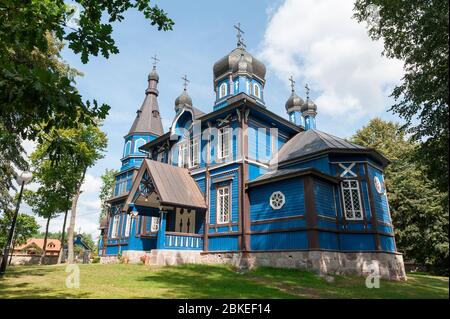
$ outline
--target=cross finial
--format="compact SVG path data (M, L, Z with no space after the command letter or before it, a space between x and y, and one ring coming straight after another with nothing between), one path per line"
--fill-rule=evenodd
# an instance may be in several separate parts
M157 57L156 53L153 57L150 58L153 60L153 67L156 68L157 63L160 61Z
M291 83L291 89L293 93L295 90L295 81L292 76L292 74L289 79L289 80Z
M239 22L236 26L235 24L234 27L237 31L237 40L238 38L237 45L239 47L244 47L245 49L246 45L244 44L244 40L242 36L245 32L241 29L241 25Z
M309 87L307 83L305 85L307 99L309 99L310 88Z
M185 92L187 90L187 86L190 81L188 80L187 75L185 75L181 78L184 82L184 84L183 84Z

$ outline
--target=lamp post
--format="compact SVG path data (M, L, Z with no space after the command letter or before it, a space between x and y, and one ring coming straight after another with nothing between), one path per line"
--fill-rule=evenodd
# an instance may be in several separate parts
M32 172L25 171L15 178L17 182L20 186L20 190L18 199L13 217L7 240L6 244L4 248L2 261L0 267L0 276L4 276L8 262L8 258L11 247L12 242L14 235L17 219L23 192L24 186L27 183L32 179Z

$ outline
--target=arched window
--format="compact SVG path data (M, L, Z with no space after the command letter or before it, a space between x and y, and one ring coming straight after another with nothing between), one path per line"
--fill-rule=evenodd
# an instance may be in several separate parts
M226 83L222 83L219 88L219 98L221 98L227 95L227 85Z
M260 86L258 84L254 84L253 87L253 92L255 97L260 98L261 98Z
M131 150L131 141L127 141L125 144L124 149L123 157L124 155L124 157L130 154Z
M139 152L139 147L143 146L146 142L146 140L142 138L140 138L136 140L134 146L134 153L139 153L140 151Z

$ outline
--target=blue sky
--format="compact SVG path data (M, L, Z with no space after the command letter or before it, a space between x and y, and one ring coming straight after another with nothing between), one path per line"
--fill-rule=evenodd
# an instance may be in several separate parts
M159 91L159 104L164 127L167 131L174 116L174 101L183 89L181 77L186 74L190 80L188 90L194 105L205 112L211 111L214 99L212 81L212 68L214 63L234 48L236 44L236 33L232 25L240 22L245 32L244 37L248 51L263 61L267 68L265 95L266 105L270 110L285 116L284 104L290 94L289 75L295 75L298 95L305 97L303 86L307 81L312 90L311 95L318 105L317 128L342 137L348 137L375 116L397 120L387 110L392 103L388 93L401 77L401 63L381 57L382 43L376 43L368 39L364 26L351 19L353 5L351 0L288 0L210 1L203 0L187 1L165 0L156 2L175 22L173 31L162 32L150 25L139 12L128 12L124 22L114 25L113 35L120 52L107 59L102 57L92 58L88 64L82 64L79 57L65 48L62 58L85 75L77 79L77 86L85 99L95 99L112 107L103 127L109 140L105 157L89 170L80 201L76 228L97 235L97 222L99 210L98 190L100 186L100 176L106 168L119 168L123 145L123 136L127 133L142 102L152 61L150 57L156 54L160 60L158 71L160 76ZM60 230L63 221L61 217L52 221L50 229L54 231Z

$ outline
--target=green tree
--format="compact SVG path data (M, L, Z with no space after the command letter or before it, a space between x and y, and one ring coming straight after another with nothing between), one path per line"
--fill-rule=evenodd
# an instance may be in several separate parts
M74 128L80 123L87 125L94 124L93 119L104 119L110 108L104 104L100 105L95 101L84 101L75 86L75 78L78 74L63 62L60 53L63 44L67 44L72 51L80 55L83 63L87 63L90 55L96 56L100 53L106 58L119 52L112 37L113 25L124 20L124 14L130 10L136 10L142 13L149 22L160 30L171 30L174 23L165 12L147 0L74 0L75 5L68 5L62 0L0 0L0 150L0 209L4 209L11 201L9 190L14 187L12 182L14 175L13 165L22 170L28 169L20 140L31 140L41 142L42 137L41 132L49 133L54 129Z
M102 185L100 189L99 197L101 202L101 210L99 218L99 222L101 222L103 218L107 216L108 209L108 205L106 201L113 196L114 191L115 179L115 175L119 172L115 169L106 169L102 176L101 177L102 181Z
M415 148L415 157L423 164L422 168L444 193L448 191L448 169L449 155L448 151L449 139L449 105L448 101L449 93L449 45L449 1L431 1L415 0L403 1L381 0L357 0L354 8L356 20L367 22L369 35L374 39L382 39L384 43L384 53L387 57L401 59L404 63L404 69L405 73L401 84L394 89L392 95L396 100L396 104L390 109L406 120L406 126L414 139L421 142L419 146Z
M70 162L78 169L77 180L74 195L72 196L71 211L68 233L68 262L73 264L74 258L73 243L76 217L78 200L81 193L81 187L84 181L87 169L95 164L97 160L103 157L103 152L107 145L107 138L105 133L103 133L97 125L85 125L81 124L77 129L72 129L60 130L55 137L59 140L58 145L59 149L50 151L60 154L64 154L64 158L60 158L58 162Z
M39 229L39 226L34 217L35 216L28 215L24 213L19 213L18 215L13 244L15 246L17 246L25 243L28 239L33 237L35 233L37 233ZM3 250L6 243L8 231L11 226L11 224L13 213L12 211L6 211L0 218L0 248Z
M388 122L377 118L370 121L368 125L359 130L352 138L353 142L364 146L374 148L389 158L392 163L385 169L385 179L390 208L393 221L398 249L405 254L406 259L410 259L428 266L433 270L441 272L448 272L448 256L449 251L448 234L449 221L445 203L446 193L440 192L428 178L421 165L416 162L414 158L415 149L419 147L417 143L406 137L405 132L398 123Z

